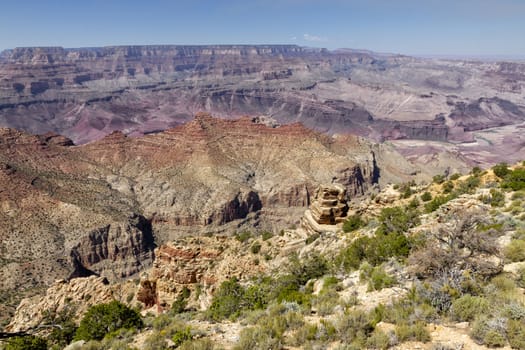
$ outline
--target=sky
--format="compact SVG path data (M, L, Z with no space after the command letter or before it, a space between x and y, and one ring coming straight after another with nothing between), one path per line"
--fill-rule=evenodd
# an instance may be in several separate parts
M525 0L275 0L146 0L0 0L0 50L26 46L88 47L113 45L180 44L293 44L312 47L365 49L381 52L424 55L525 57Z

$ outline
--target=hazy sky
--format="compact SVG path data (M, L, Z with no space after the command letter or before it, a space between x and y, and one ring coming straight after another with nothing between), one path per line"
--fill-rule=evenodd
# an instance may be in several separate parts
M275 43L334 48L356 48L407 54L477 55L525 56L525 0L275 0L143 0L0 0L0 50L22 46L53 46L74 47L137 44L250 44Z

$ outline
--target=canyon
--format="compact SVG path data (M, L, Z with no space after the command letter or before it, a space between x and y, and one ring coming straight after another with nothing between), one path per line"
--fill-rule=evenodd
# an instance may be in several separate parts
M279 124L300 122L307 127L330 134L350 134L362 136L381 142L389 141L415 164L430 167L447 160L455 160L464 165L490 165L497 159L516 162L523 151L524 104L525 64L518 62L481 62L462 60L426 59L353 50L328 50L286 45L214 45L208 46L123 46L96 48L65 49L58 47L36 48L18 48L0 53L0 125L38 134L53 132L66 136L76 144L92 142L116 130L134 136L158 132L192 120L196 112L205 111L222 118L237 118L244 115L269 117ZM424 158L431 152L432 160Z
M55 134L33 135L12 129L0 128L0 216L4 226L0 240L0 270L3 277L0 287L5 305L10 305L9 298L51 284L54 280L99 275L112 282L133 276L152 265L155 246L187 236L225 234L255 229L275 232L299 223L302 213L310 204L319 183L339 183L346 193L342 200L351 200L382 184L402 181L412 177L413 167L392 148L385 145L374 145L356 136L334 137L310 130L298 123L280 126L267 126L267 120L246 117L234 120L219 119L203 112L188 123L165 131L140 137L129 137L117 131L97 141L76 147L70 139Z
M473 206L489 214L490 189L503 182L491 173L460 177L473 166L485 167L504 161L515 163L525 155L525 63L515 62L485 62L418 58L353 50L326 50L287 45L218 45L214 46L125 46L94 48L18 48L0 53L0 218L3 224L0 234L0 320L4 325L14 315L6 331L19 331L45 323L48 311L65 312L78 303L74 318L79 320L90 306L116 299L156 313L168 312L184 292L194 295L182 309L206 311L222 282L237 278L244 281L279 270L315 251L332 259L357 236L342 227L350 216L364 216L362 234L373 236L384 209L394 206L423 211L421 234L439 224L439 218L427 211L423 191L439 200L445 185L428 184L435 174L458 175L449 183L459 191L476 179L486 187L451 200L457 212ZM508 234L523 222L521 192L502 196L509 206L496 217L515 221ZM344 294L354 289L365 304L369 297L356 272L346 277ZM400 282L409 285L408 273L389 261ZM390 303L394 295L388 294L377 299Z

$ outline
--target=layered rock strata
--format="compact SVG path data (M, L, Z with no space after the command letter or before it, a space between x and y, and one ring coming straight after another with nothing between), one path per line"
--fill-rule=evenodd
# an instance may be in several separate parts
M0 292L18 296L23 289L49 285L56 279L97 274L113 281L136 274L152 263L154 246L186 235L228 233L252 227L277 231L292 225L310 203L319 183L340 182L350 195L360 195L380 181L387 181L391 173L381 159L396 159L396 163L403 163L402 158L394 152L384 158L385 146L372 146L363 140L352 136L333 138L310 130L299 124L280 126L249 117L233 120L218 119L201 113L191 122L165 132L134 138L115 132L96 142L81 146L74 146L69 139L53 134L34 136L10 129L0 129L0 218L3 223L3 230L0 236ZM408 177L408 172L394 176Z
M153 265L147 276L141 280L140 287L137 294L137 299L147 308L154 306L159 310L169 309L175 300L180 297L184 288L191 292L187 301L188 307L205 308L209 306L211 293L224 281L233 277L242 278L247 278L258 275L266 270L265 264L255 261L253 254L249 252L249 247L230 237L218 236L212 238L208 237L203 237L168 243L156 249L156 257Z
M310 234L318 234L329 231L335 231L335 225L343 222L346 218L348 210L346 191L345 187L339 184L330 184L328 185L322 185L317 189L315 197L309 208L304 214L301 221L302 227Z
M22 129L34 133L54 132L66 135L79 144L99 139L116 130L132 135L138 135L161 131L191 120L197 111L204 110L224 118L238 117L246 114L270 116L282 125L299 121L311 128L332 134L350 133L381 140L420 140L472 142L475 131L510 125L519 125L525 121L525 108L523 102L525 79L525 65L517 62L487 62L432 60L348 50L331 51L287 45L266 45L254 46L231 45L227 46L128 46L80 49L48 48L17 48L0 54L0 125ZM483 155L470 155L477 158Z

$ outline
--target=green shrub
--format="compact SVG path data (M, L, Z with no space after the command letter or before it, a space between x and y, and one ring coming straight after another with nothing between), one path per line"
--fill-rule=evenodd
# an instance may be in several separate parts
M213 297L211 305L208 310L209 315L212 319L217 321L236 315L240 312L239 308L241 303L241 298L244 294L244 290L235 277L232 279L222 282L218 290Z
M74 320L76 312L76 305L71 304L59 312L45 311L43 315L44 319L43 323L50 323L60 326L58 327L53 327L47 338L48 345L52 348L65 348L73 339L76 332L77 326Z
M507 320L503 318L487 318L483 316L477 318L473 325L471 329L470 335L474 340L480 344L484 344L488 346L497 347L505 345L505 336L507 324Z
M480 175L482 171L480 167L477 166L472 168L471 173L472 174L475 176L476 176Z
M204 339L200 339L188 341L184 342L180 347L177 348L180 350L212 350L216 349L214 341L208 338L202 338Z
M504 248L504 252L505 258L511 262L514 262L525 261L525 240L519 239L514 239Z
M366 344L367 348L371 349L375 349L384 350L388 349L390 345L390 338L387 334L380 330L376 329L375 329L366 341Z
M501 347L505 346L506 342L506 338L505 337L502 333L495 329L490 329L492 330L487 331L483 339L483 343L489 347Z
M243 320L243 324L254 325L265 327L269 327L273 329L272 332L282 333L287 330L301 328L304 324L304 316L300 313L301 309L298 304L286 302L280 303L274 302L268 306L265 310L256 310L245 314L245 318Z
M442 188L443 193L447 194L452 192L453 188L454 190L454 184L450 181L448 181L443 183Z
M433 182L437 184L442 184L445 180L445 176L441 174L440 174L433 176Z
M417 197L414 197L408 204L406 209L413 210L417 209L420 203Z
M397 337L400 342L410 341L414 341L427 342L431 340L430 334L426 328L425 324L422 322L417 322L411 325L405 324L396 325L395 329L395 333Z
M311 349L313 344L319 344L319 342L325 342L329 341L334 340L336 333L336 329L328 320L323 319L317 324L307 324L296 331L293 337L292 341L290 345L307 349ZM314 345L313 348L317 348Z
M454 174L450 176L450 180L454 181L459 179L461 176L461 174L459 173L454 173Z
M362 261L365 257L365 252L367 245L371 238L367 237L360 237L352 242L345 248L340 251L336 256L334 260L335 267L344 271L349 271L358 269Z
M140 328L143 326L143 322L138 311L132 309L118 301L113 301L109 303L96 305L89 308L80 323L79 327L76 332L75 339L78 340L100 340L107 334L123 328Z
M420 223L419 214L416 210L406 210L406 208L398 207L391 207L389 208L384 208L382 209L378 219L379 221L379 226L375 233L388 234L392 232L403 233L407 232L409 228L416 226Z
M306 241L305 242L306 245L308 245L312 243L317 240L320 236L318 233L315 233L307 237Z
M341 304L339 294L334 290L328 290L312 298L312 305L316 307L318 315L324 316L332 314L335 307Z
M260 242L256 241L251 245L250 250L250 252L253 254L258 254L260 251L262 246Z
M172 320L172 317L168 314L161 314L156 317L155 317L151 323L151 326L152 324L154 330L159 331L163 330L164 329L168 326L169 326Z
M246 242L247 241L252 237L252 233L248 231L242 231L244 232L236 233L235 236L236 240L237 240L242 243Z
M525 288L525 267L521 267L519 270L518 268L516 282L517 286L521 288Z
M366 263L364 263L361 268L360 280L368 283L368 291L380 290L384 288L388 288L395 285L396 281L395 277L388 275L384 269L381 266L373 267Z
M343 231L347 233L350 232L354 231L364 226L365 226L365 222L361 219L361 216L357 215L351 215L343 224Z
M184 328L177 330L173 336L172 335L172 340L174 343L175 347L179 346L183 343L192 339L191 328L189 327L184 327Z
M505 178L501 185L502 188L509 188L513 190L513 191L517 191L525 189L525 168L517 168L508 174Z
M287 267L287 271L292 275L295 276L299 285L303 285L307 282L312 279L321 277L327 273L329 266L328 262L325 257L316 252L313 252L306 256L301 259L296 254L292 254L289 259L289 263Z
M239 340L233 348L235 350L243 350L247 349L260 350L281 349L281 339L273 336L269 330L264 329L261 327L249 327L242 329L240 335Z
M468 178L463 181L459 182L458 183L455 195L457 196L463 194L472 194L480 184L481 182L480 178L476 176L469 176Z
M512 294L516 289L516 282L510 278L503 274L502 274L495 276L491 281L491 285L496 288L497 292L500 293Z
M4 349L7 350L47 350L48 346L46 340L42 338L36 336L30 335L25 336L18 336L8 339L5 345Z
M518 192L514 192L511 197L512 200L518 200L525 199L525 191L516 191Z
M432 200L432 196L430 192L426 191L428 192L424 192L421 196L421 200L424 202L427 202L431 200Z
M285 295L289 292L293 292L298 291L301 285L297 280L296 276L288 274L283 275L276 279L266 276L255 278L252 284L246 287L241 286L235 277L222 283L214 295L210 306L206 313L207 317L211 318L212 320L219 321L226 318L236 318L244 311L261 309L266 307L270 301L278 299L281 294ZM279 300L287 300L289 299L283 298Z
M261 237L263 241L266 241L273 237L273 233L268 231L264 231L261 236L263 237Z
M166 338L158 331L156 331L149 335L144 342L144 350L159 350L168 348L168 343L167 345Z
M514 349L525 349L525 325L523 321L513 320L509 320L507 326L507 336L510 346Z
M337 277L333 276L326 276L323 280L323 290L328 290L332 289L332 288L337 290L339 285L340 280Z
M449 195L447 196L437 196L432 200L429 202L425 204L425 210L428 214L436 210L442 205L453 199L453 196Z
M181 313L185 311L187 304L187 298L190 296L186 297L182 292L172 304L170 311L170 314L173 315Z
M415 182L413 181L410 182L402 184L401 185L399 188L399 192L401 192L400 198L403 199L409 198L414 192L412 189L412 186L415 186Z
M489 308L489 304L487 300L482 297L472 296L468 294L463 296L462 296L452 302L452 305L450 309L450 313L453 319L460 322L465 321L472 321L478 316L488 312Z
M363 311L354 309L345 314L338 319L335 326L338 338L343 342L349 344L353 342L358 338L361 338L363 343L365 342L369 334L371 334L375 327L374 320L372 315Z
M318 328L316 324L307 324L299 329L298 329L293 338L292 343L293 346L303 346L309 341L315 340L318 332Z
M298 311L292 311L299 305L290 303L286 303L282 304L273 304L265 311L256 316L255 325L265 331L271 338L280 339L286 331L293 330L304 327L304 318Z
M502 192L495 189L491 189L490 192L490 203L492 207L500 207L504 205L505 203L505 196Z
M495 165L492 169L495 175L499 177L499 178L503 178L507 175L508 175L510 171L507 163L498 163L500 164Z
M396 324L407 323L414 312L414 305L405 299L403 299L394 301L392 305L385 307L381 305L382 307L377 310L381 310L381 317L384 321Z
M374 266L379 265L392 257L404 258L409 255L411 243L403 233L393 232L389 234L380 234L376 233L373 237L364 236L355 240L348 246L342 250L336 257L334 261L336 267L348 271L358 269L361 263L365 261Z

